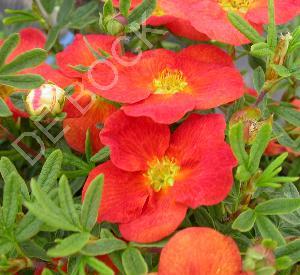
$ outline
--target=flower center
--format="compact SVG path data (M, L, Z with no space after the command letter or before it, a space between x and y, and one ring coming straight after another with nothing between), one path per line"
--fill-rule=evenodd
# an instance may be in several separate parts
M253 2L255 0L218 0L219 3L224 10L229 11L237 11L241 13L245 13L248 11L249 7Z
M149 168L147 172L143 175L148 179L150 185L155 192L159 192L162 188L163 189L174 186L175 178L180 168L176 163L174 158L169 158L165 156L161 159L156 159L153 161L149 163Z
M158 77L154 79L153 84L153 85L155 89L154 94L174 94L178 92L182 91L186 88L188 84L182 72L178 70L172 70L168 68L167 68L162 71Z
M165 12L158 4L153 12L153 15L156 16L161 16L165 15Z

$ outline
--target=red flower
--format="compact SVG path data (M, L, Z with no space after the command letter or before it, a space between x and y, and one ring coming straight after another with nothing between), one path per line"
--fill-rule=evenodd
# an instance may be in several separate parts
M128 240L140 242L152 242L163 238L172 233L184 219L188 206L193 208L203 205L211 205L216 204L223 200L229 192L233 183L232 168L237 164L229 146L224 141L224 132L226 124L222 115L192 115L170 135L169 126L155 123L149 118L137 118L127 117L121 110L111 115L100 135L102 143L109 146L111 150L111 160L95 168L90 174L83 190L83 197L91 181L99 174L104 174L105 181L102 201L99 210L98 222L105 221L118 223L122 236Z
M233 240L210 228L190 227L179 232L174 235L163 249L161 253L158 271L158 275L173 275L177 274L184 275L214 275L218 274L223 275L238 275L242 274L242 262L239 250L237 246Z
M91 83L91 77L84 78L85 83L89 89L110 100L129 104L121 107L127 115L136 117L141 116L151 117L154 121L167 124L175 122L180 119L189 111L196 109L210 109L235 100L243 95L244 91L244 86L242 78L239 72L234 68L230 57L223 51L213 46L207 45L190 46L178 53L162 49L152 50L144 52L141 58L136 65L123 67L116 65L117 73L112 70L104 63L100 63L91 71L90 75L97 84L108 88L100 88Z
M268 23L267 0L200 0L189 0L185 1L177 0L173 2L174 9L180 9L184 15L182 18L189 21L195 29L202 33L206 34L209 38L233 45L241 45L249 42L249 40L247 39L232 26L227 17L228 11L233 11L238 13L242 16L254 27L259 31L262 31L262 25ZM295 17L300 13L300 0L275 0L275 15L277 24L283 24Z

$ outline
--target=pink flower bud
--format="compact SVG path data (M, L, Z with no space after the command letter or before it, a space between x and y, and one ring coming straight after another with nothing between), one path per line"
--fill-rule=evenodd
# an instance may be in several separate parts
M31 90L27 96L25 103L27 111L30 115L37 116L42 114L47 115L45 114L49 113L53 115L59 114L62 110L64 105L65 99L65 91L59 87L55 85L51 84L44 84L38 88Z

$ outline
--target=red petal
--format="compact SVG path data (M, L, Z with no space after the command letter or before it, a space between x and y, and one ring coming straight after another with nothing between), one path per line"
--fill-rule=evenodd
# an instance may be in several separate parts
M243 79L239 71L234 68L226 67L221 68L217 68L213 71L211 70L199 76L194 78L193 84L191 84L196 100L196 109L208 109L216 107L233 101L243 96L245 91ZM202 69L205 69L204 65Z
M186 213L187 207L180 204L176 203L170 193L155 193L150 199L142 214L138 218L131 222L126 224L121 224L119 228L122 235L126 240L138 242L143 243L149 243L154 242L160 240L174 232L184 219Z
M136 218L140 215L149 195L148 188L144 181L143 175L138 172L129 172L123 171L114 166L111 161L110 161L98 166L91 171L83 189L83 198L89 185L95 177L103 173L104 177L104 186L101 206L99 209L99 213L98 222L105 221L114 223L129 222Z
M64 119L63 125L64 129L64 135L67 142L71 148L79 152L84 153L85 149L85 145L86 133L89 128L90 130L91 140L93 152L94 153L98 152L103 146L99 138L99 134L106 120L116 109L114 106L103 101L99 100L82 116L73 118L68 118Z
M127 115L137 117L142 116L146 116L152 118L156 123L170 124L175 122L182 118L187 112L193 110L195 107L195 101L194 97L188 94L179 93L172 95L164 95L152 94L146 99L137 103L121 107Z
M218 274L223 275L239 275L242 270L242 262L239 250L234 241L229 237L227 237L212 229L208 228L190 227L192 228L185 229L174 235L163 249L160 258L159 267L158 271L160 275L195 275L214 275Z
M220 65L234 67L234 63L233 63L232 59L226 52L219 48L211 45L202 44L200 45L195 45L187 47L180 51L180 57L183 58L191 58L197 61L205 63L212 64L211 63Z
M298 0L276 0L274 1L275 7L275 19L277 24L283 24L287 22L295 17L300 14L300 1ZM260 2L247 12L246 17L248 20L257 24L268 24L268 10L267 1L258 1Z
M147 163L155 158L161 158L165 153L169 145L170 132L168 126L154 123L151 119L142 117L138 118L127 117L122 111L118 111L111 116L107 121L105 126L100 136L102 143L110 147L111 151L111 159L114 164L121 169L128 171L135 171L146 170L148 166Z
M46 40L46 38L43 32L42 33L39 29L33 28L26 28L20 31L20 41L16 48L9 56L7 62L11 62L14 58L20 54L33 49L36 48L43 48L45 44Z
M90 66L96 61L96 57L93 54L84 40L85 37L92 48L93 49L100 54L99 49L103 50L110 54L115 47L117 53L119 53L120 49L119 43L113 43L116 41L116 37L111 36L107 35L102 35L94 34L83 36L82 34L77 34L72 44L67 47L64 51L57 54L57 63L63 73L70 77L76 77L81 78L83 74L72 69L69 65L75 66L77 65Z
M224 199L229 193L233 183L232 168L237 164L229 146L224 142L224 133L226 124L223 116L215 114L209 115L198 115L194 114L189 117L182 125L177 128L171 138L170 147L166 154L174 158L179 162L180 172L176 178L174 187L172 189L175 194L176 200L189 206L194 208L203 205L210 205L218 203Z
M48 81L52 82L58 86L62 88L64 88L70 85L74 82L74 79L64 76L60 71L53 68L49 65L47 64L43 64L35 68L28 69L25 71L23 72L29 73L38 74L44 77L46 81Z
M181 19L177 18L177 19L170 22L165 25L166 28L170 30L174 35L184 37L190 39L190 40L205 41L209 40L209 39L205 34L201 33L194 28L188 20Z

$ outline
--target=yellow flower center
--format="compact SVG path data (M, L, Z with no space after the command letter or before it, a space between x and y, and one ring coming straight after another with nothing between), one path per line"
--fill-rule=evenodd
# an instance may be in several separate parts
M158 77L153 80L154 92L154 94L174 94L178 92L182 91L186 88L188 84L182 72L178 70L172 70L167 68L162 71Z
M253 2L255 0L218 0L222 8L227 11L234 11L242 13L246 13L248 10L250 6Z
M180 168L176 163L175 159L173 158L169 159L171 158L165 156L161 159L156 159L150 163L149 164L149 168L147 172L143 175L148 179L148 181L151 187L155 192L159 192L161 189L165 189L174 185L176 175L180 169Z
M165 12L158 4L153 12L153 15L156 16L161 16L165 15Z
M9 96L13 93L14 89L10 87L2 85L0 85L0 98L4 99L8 97Z

